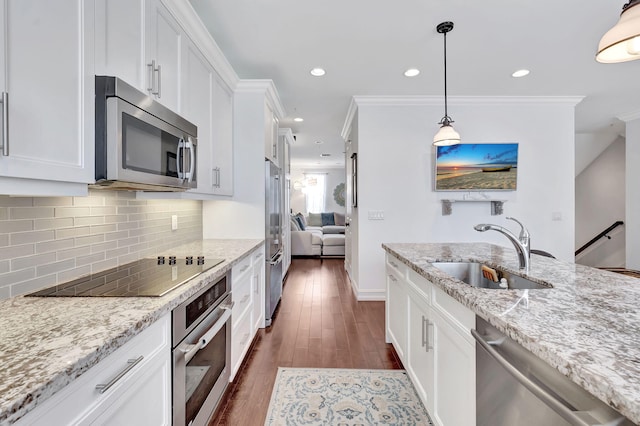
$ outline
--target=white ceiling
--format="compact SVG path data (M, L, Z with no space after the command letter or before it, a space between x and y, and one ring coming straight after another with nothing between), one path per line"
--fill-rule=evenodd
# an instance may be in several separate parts
M624 125L615 117L640 112L640 61L616 64L599 64L594 58L599 39L617 21L624 1L576 0L479 0L323 0L314 2L307 0L190 0L194 7L241 79L273 79L288 115L281 122L281 127L290 127L298 138L292 149L292 165L305 168L344 165L344 143L340 135L352 95L422 95L443 96L443 36L436 32L437 23L452 20L456 27L447 37L448 92L450 96L544 96L557 95L586 96L576 109L576 131L580 133L602 132L611 134L621 132ZM531 75L518 79L511 77L511 72L522 68L531 69ZM410 67L418 67L422 74L413 78L404 77L403 72ZM309 69L320 66L328 72L320 78L310 76ZM439 117L424 117L433 123L434 135L438 128ZM295 115L305 119L302 123L292 122ZM320 153L331 153L331 158L321 158ZM449 114L455 119L455 108L450 108Z

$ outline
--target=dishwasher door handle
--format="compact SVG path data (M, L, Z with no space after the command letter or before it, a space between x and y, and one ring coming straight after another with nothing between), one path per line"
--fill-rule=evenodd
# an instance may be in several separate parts
M580 426L592 426L601 424L595 419L588 422L584 418L592 417L587 413L573 411L562 403L552 395L531 380L509 362L497 351L475 330L471 330L471 334L484 350L522 385L542 401L546 405L573 425ZM490 342L495 344L496 342Z

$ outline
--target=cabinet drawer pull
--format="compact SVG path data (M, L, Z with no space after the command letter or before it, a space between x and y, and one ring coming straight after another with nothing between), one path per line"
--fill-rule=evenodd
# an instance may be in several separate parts
M398 268L398 266L395 262L391 261L389 261L390 265L394 267L394 268Z
M241 273L247 270L250 266L251 265L246 265L240 270L240 274Z
M389 274L388 276L391 281L393 282L397 282L397 280L393 275Z
M426 317L422 316L423 338L423 345L425 348L425 352L427 352L428 353L430 349L433 349L433 346L428 342L430 341L429 334L429 327L433 324Z
M128 365L117 375L106 384L99 384L95 387L101 394L105 392L110 388L125 375L138 364L142 361L144 357L142 355L135 359L129 359L127 362Z
M250 296L251 295L247 294L241 299L240 304L244 304L250 297Z

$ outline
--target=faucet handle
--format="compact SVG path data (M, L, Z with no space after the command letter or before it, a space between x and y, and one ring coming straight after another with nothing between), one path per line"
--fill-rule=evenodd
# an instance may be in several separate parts
M521 229L520 231L519 238L521 242L525 242L522 240L526 240L528 243L530 236L529 232L522 222L513 217L506 217L506 219L511 220L515 222L520 225Z

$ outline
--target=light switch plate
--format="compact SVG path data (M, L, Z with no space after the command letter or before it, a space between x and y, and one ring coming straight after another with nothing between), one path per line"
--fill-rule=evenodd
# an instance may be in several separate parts
M368 219L371 220L384 220L384 211L376 210L369 210L368 213Z
M178 219L177 215L172 215L171 218L171 227L172 231L174 231L178 229Z

